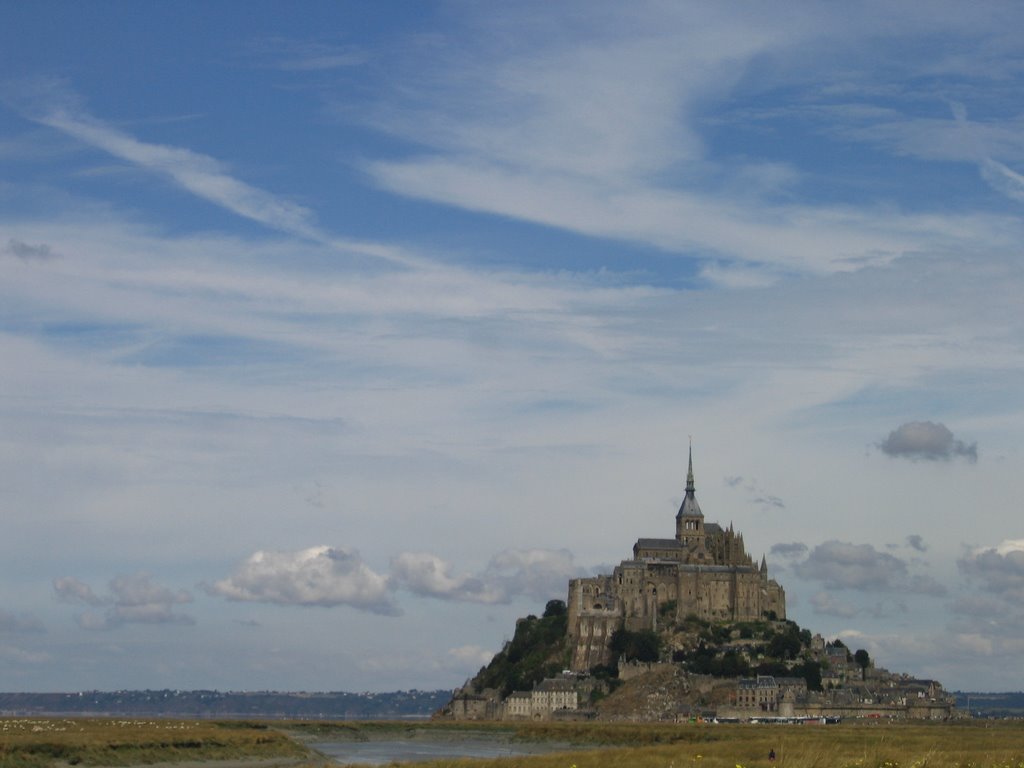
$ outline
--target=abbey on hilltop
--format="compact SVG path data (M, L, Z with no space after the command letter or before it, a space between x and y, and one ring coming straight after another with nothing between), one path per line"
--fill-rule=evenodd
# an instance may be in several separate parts
M612 633L619 628L631 630L658 629L658 621L682 619L690 615L709 620L742 621L785 617L785 592L776 581L769 579L765 558L757 566L745 550L742 534L713 523L706 523L696 498L691 447L684 499L676 516L676 531L673 539L641 538L634 545L632 559L622 561L611 574L570 580L568 598L568 632L573 651L570 669L580 672L611 661L608 645Z

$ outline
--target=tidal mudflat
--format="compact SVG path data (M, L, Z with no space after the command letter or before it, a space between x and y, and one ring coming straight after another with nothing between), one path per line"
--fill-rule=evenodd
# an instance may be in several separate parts
M497 734L454 734L450 732L439 731L434 733L422 732L403 737L385 736L375 737L365 740L349 740L309 742L307 746L343 765L385 765L402 762L419 762L465 758L486 759L533 756L580 748L559 742L530 742L514 741Z

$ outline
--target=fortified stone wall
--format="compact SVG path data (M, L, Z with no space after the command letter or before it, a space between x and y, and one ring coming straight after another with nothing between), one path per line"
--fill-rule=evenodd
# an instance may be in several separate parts
M607 645L612 633L621 627L632 631L657 630L663 618L679 621L692 614L704 620L758 620L771 613L783 620L786 614L784 590L776 581L769 579L765 560L757 567L745 550L742 534L713 523L705 525L703 515L696 500L691 456L684 499L676 518L676 537L672 539L639 539L634 546L632 559L622 561L611 574L570 581L568 598L568 633L573 644L572 671L583 671L611 661ZM662 611L673 602L675 611L665 616Z

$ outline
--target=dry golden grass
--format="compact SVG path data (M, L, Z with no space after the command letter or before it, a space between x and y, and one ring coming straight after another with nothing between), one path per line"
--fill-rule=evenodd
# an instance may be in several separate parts
M173 762L295 760L309 766L330 764L327 759L311 756L304 747L277 730L279 726L303 733L304 738L330 737L345 732L359 738L392 737L398 732L429 731L444 739L444 732L469 730L524 740L579 743L580 749L540 756L489 760L445 760L419 764L419 768L659 768L929 768L1024 768L1024 722L902 723L846 723L838 725L647 725L588 723L487 724L367 723L275 724L96 718L88 719L0 718L0 765L4 768L42 768L46 766L123 766ZM777 755L773 764L767 758L771 748Z
M470 760L444 760L419 764L419 768L467 768L486 764L490 768L759 768L999 768L1024 768L1024 722L970 722L950 724L876 722L829 725L706 725L653 726L590 724L545 725L538 728L517 728L519 738L531 738L541 732L546 738L596 744L631 743L637 746L611 746L523 758L502 758L490 761ZM773 748L777 758L770 763L768 755Z
M263 724L242 722L207 722L126 718L1 718L0 723L0 766L7 768L34 768L57 765L124 766L164 762L308 757L308 751L295 741Z

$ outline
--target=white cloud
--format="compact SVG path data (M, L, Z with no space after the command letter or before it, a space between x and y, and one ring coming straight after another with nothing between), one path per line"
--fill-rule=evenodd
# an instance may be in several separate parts
M169 178L191 193L230 210L239 215L270 227L313 239L321 239L309 210L231 177L223 164L206 155L175 147L143 142L93 117L84 110L77 96L67 93L65 84L37 82L33 100L26 114L38 122L56 129L119 158Z
M194 632L170 654L128 645L130 631L60 663L83 689L100 663L116 686L132 657L136 680L177 683L190 660L242 688L253 678L288 684L338 673L339 685L384 685L366 666L337 663L337 636L345 632L396 636L376 657L414 680L449 685L459 645L467 667L498 645L516 611L508 602L564 597L565 581L585 561L618 561L635 536L670 532L684 434L693 433L717 476L772 477L771 488L747 492L779 512L771 517L718 499L722 486L704 485L702 503L712 520L734 517L750 548L768 547L783 531L871 543L872 552L780 545L775 553L803 563L811 583L785 581L797 620L857 611L858 630L876 632L906 594L932 595L943 589L923 568L949 573L958 541L1013 541L1004 501L1017 493L1023 240L1011 203L982 186L975 165L1004 193L1013 195L1024 155L1020 118L1004 115L1015 101L1018 15L874 5L860 19L817 5L791 17L721 5L506 7L499 15L460 8L425 35L383 34L359 71L359 48L273 41L257 53L278 68L246 107L286 114L309 141L294 155L295 135L260 136L230 145L239 115L229 99L207 111L202 94L217 92L217 66L205 89L155 107L211 121L199 152L192 131L116 101L94 114L78 100L44 87L23 137L0 138L4 158L18 163L0 189L0 463L10 499L0 548L14 573L26 541L48 543L31 556L69 563L150 562L215 582L241 602L203 601ZM991 643L997 683L1020 629L1009 546L967 556L961 570L990 601L968 616L958 601L950 633L944 602L908 599L917 635L979 635ZM921 410L984 442L982 466L925 461L911 470L861 449ZM135 583L97 593L76 579L54 586L60 598L89 607L82 625L179 620L178 591ZM223 221L140 183L140 171L277 233L233 238L212 230ZM902 656L879 660L897 670L931 663L966 681L967 662L938 642L878 645ZM302 563L310 532L343 529L359 545L338 561L320 553ZM280 644L289 618L273 606L354 604L358 623L346 611L306 611L297 650ZM338 112L362 124L332 136L316 108L302 112L316 88L344 105ZM907 531L927 531L930 565L914 559L924 540L907 538L902 561L877 550ZM241 564L233 575L224 551L251 553L274 541L268 562ZM252 658L244 673L223 627L259 621L236 639ZM462 211L395 200L380 191L453 204ZM116 174L94 174L97 152L116 158ZM367 241L334 236L356 220ZM472 637L449 637L453 615ZM402 624L384 616L406 603Z
M598 236L643 243L703 261L701 276L715 284L735 288L765 286L792 272L832 272L888 263L897 256L957 244L965 248L1010 243L998 230L1020 228L1010 217L993 227L970 215L907 214L894 207L831 205L778 198L779 165L709 151L703 138L721 117L716 110L724 103L781 88L807 85L806 56L812 52L849 78L875 69L867 44L880 36L922 34L921 22L903 18L884 25L866 21L855 26L820 7L793 20L746 11L741 18L721 9L681 5L652 7L647 14L579 28L571 43L558 34L537 34L532 16L504 14L500 26L476 18L473 36L480 48L451 57L433 57L432 66L407 73L418 88L396 87L386 108L367 112L372 124L428 148L410 158L369 160L367 170L382 188L396 193ZM798 184L807 174L790 164L780 178L786 187ZM519 24L530 29L510 44L507 30ZM963 132L956 120L944 120L944 128L955 135ZM935 26L962 29L963 22L946 18ZM790 127L770 124L766 130L784 132ZM604 8L602 19L619 13ZM759 182L767 174L775 183Z
M803 557L808 550L807 545L801 542L794 542L790 543L780 543L772 545L770 552L773 555L777 555L781 557L789 559Z
M983 178L997 190L1020 202L1024 202L1024 175L1012 170L1004 164L987 157L982 164L981 171Z
M485 603L506 603L517 597L525 596L542 601L558 598L564 593L569 579L580 574L581 570L574 564L572 554L566 550L531 549L502 551L492 558L483 572L477 575L451 576L451 565L434 554L402 552L391 560L391 577L395 585L418 595L450 600Z
M887 590L907 576L907 566L903 561L891 555L878 551L870 544L857 545L838 541L828 541L816 546L809 554L806 560L795 565L793 570L802 578L820 580L830 589Z
M285 71L302 73L346 69L365 63L370 56L366 51L354 46L342 46L325 43L290 39L274 36L253 44L252 49L256 54L273 60L273 66Z
M954 437L953 433L944 424L927 421L906 422L894 430L878 445L882 452L889 456L907 458L914 460L949 460L956 457L962 457L973 463L977 461L977 444L973 443L969 445Z
M451 565L435 555L424 553L403 552L391 559L390 573L395 585L417 595L451 600L486 603L497 603L507 599L505 594L484 583L480 578L469 576L454 577L450 575Z
M506 550L495 555L489 563L484 575L484 579L497 585L509 596L524 595L543 602L563 597L566 591L569 578L583 575L581 568L575 565L573 555L566 549L554 550L534 548L523 550Z
M957 562L959 569L970 578L978 581L985 590L992 594L1020 604L1024 605L1024 538L1014 540L1005 540L995 547L983 547L972 550Z
M854 544L833 540L818 545L810 552L806 559L794 565L793 570L800 578L820 581L829 589L841 590L845 589L867 591L898 591L935 596L944 596L947 590L931 576L922 574L910 574L906 562L890 554L876 550L872 544Z
M77 623L84 629L97 630L111 630L128 623L147 624L173 624L190 625L196 623L192 617L175 611L175 606L191 603L193 598L187 590L173 590L155 583L149 573L139 572L134 574L116 576L109 584L110 594L102 596L96 594L89 585L71 577L63 577L54 581L54 589L58 598L66 602L79 602L94 607L108 606L104 611L90 610L76 616Z
M907 536L905 540L908 546L919 552L926 552L928 548L922 536L917 534L912 534Z
M387 615L397 615L398 611L391 596L387 578L373 571L354 550L318 546L294 552L259 551L254 553L227 578L206 588L209 593L237 601L267 602L283 605L318 606L333 606L346 605L361 610Z
M54 580L54 588L57 598L66 602L82 602L89 605L101 605L105 600L95 594L90 586L72 577L62 577Z

